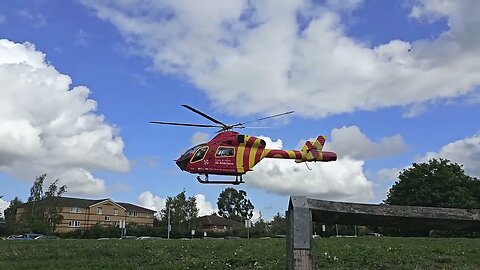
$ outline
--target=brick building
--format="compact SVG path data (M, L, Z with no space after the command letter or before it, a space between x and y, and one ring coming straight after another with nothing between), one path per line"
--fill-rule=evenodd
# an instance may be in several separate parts
M84 229L96 224L113 225L118 226L123 220L127 225L133 223L141 225L153 226L154 216L155 211L138 206L133 204L121 202L116 202L109 198L97 200L64 197L59 198L62 208L63 221L57 227L56 232L66 232L78 229ZM23 213L27 204L26 202L25 204L19 205L17 209L16 218L19 219Z

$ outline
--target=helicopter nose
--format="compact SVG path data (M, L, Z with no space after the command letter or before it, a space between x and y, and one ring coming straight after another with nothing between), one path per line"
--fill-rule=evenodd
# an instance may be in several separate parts
M184 159L180 159L176 160L176 163L177 165L182 171L185 170L186 166L188 163L188 158L182 158Z

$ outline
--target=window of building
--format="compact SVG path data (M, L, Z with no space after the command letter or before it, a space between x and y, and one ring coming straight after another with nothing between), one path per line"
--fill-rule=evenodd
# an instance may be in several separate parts
M110 221L110 216L105 216L105 221Z
M194 162L202 160L207 152L208 148L208 146L205 146L198 149L193 156L191 160L191 162Z
M133 211L129 211L128 214L130 216L136 217L137 216L137 212Z
M114 214L115 216L118 215L118 209L114 209Z
M97 214L103 214L103 208L101 207L97 207Z
M218 147L216 154L216 157L233 157L235 153L234 148L232 147Z
M71 227L80 227L80 221L75 220L71 220L68 222L68 226Z
M81 213L81 211L79 207L70 207L70 213Z

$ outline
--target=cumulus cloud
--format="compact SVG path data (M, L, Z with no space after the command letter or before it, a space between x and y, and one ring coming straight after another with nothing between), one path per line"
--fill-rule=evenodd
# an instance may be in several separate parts
M166 203L166 199L154 195L149 191L145 191L139 195L138 200L139 204L144 207L158 212L164 208L165 208Z
M207 201L205 196L202 194L198 194L196 195L195 195L197 206L199 210L198 216L210 215L213 213L214 213L218 212L218 208L213 208L211 202Z
M95 114L96 102L88 98L89 89L83 86L70 88L72 81L70 77L60 73L46 61L44 54L36 50L33 44L27 43L21 44L2 39L0 43L0 114L0 170L22 179L33 180L38 174L47 173L49 178L60 178L60 184L67 184L69 194L77 194L99 196L104 195L107 189L103 180L96 177L90 172L95 169L123 172L129 170L129 162L123 153L124 144L116 128L105 123L104 116Z
M393 136L381 138L379 142L374 142L363 133L358 126L351 126L333 129L331 133L331 142L325 145L325 150L335 151L339 157L348 156L353 159L360 160L395 155L405 151L406 147L402 136L398 134Z
M395 181L398 179L399 173L404 169L394 168L385 168L378 171L377 176L378 180L383 181Z
M428 152L424 157L420 158L418 162L425 162L432 158L445 158L457 163L463 164L465 171L469 174L476 177L480 178L480 132L470 137L465 138L448 144L444 146L437 152Z
M421 157L414 160L413 162L420 163L427 162L433 158L445 158L462 165L467 174L475 177L480 178L480 169L478 165L480 162L480 131L478 133L466 138L452 142L440 148L440 150L436 152L432 151L427 153ZM388 181L394 181L398 179L399 173L405 169L409 168L410 165L402 168L384 168L377 172L377 180Z
M153 195L150 191L145 191L139 195L138 200L141 206L154 210L158 212L165 208L166 204L166 198L162 198L158 196ZM194 196L196 199L197 207L199 210L198 216L209 215L213 213L218 211L218 209L213 207L211 202L209 202L203 194L198 194Z
M450 28L435 39L428 38L411 42L394 40L372 47L347 35L339 13L359 7L363 1L327 1L289 0L277 1L217 0L205 5L200 1L104 1L82 0L84 4L92 9L99 18L109 21L118 28L130 45L137 49L138 53L150 57L155 68L164 73L181 74L205 92L216 106L234 114L269 113L295 108L296 112L304 116L319 117L358 110L373 110L390 106L405 106L468 94L480 82L480 32L479 23L480 1L449 1L421 0L408 2L411 8L410 17L421 19L434 16L446 18Z
M10 203L6 201L5 201L2 199L0 199L0 218L3 217L4 217L4 210L9 207Z
M209 135L208 133L201 132L197 132L195 133L194 133L191 139L191 145L193 146L197 145L201 143L204 143L208 141L210 136Z
M309 167L313 170L308 170L305 164L297 164L292 160L270 159L265 159L255 166L253 171L246 174L244 178L246 183L250 186L263 189L269 192L284 195L304 195L329 200L336 200L362 202L366 202L373 196L372 187L372 183L368 180L364 174L363 169L364 162L360 160L356 160L348 156L344 156L334 162L318 163L309 163ZM268 148L282 148L282 144L281 140L273 141L267 137L262 137L266 142Z
M251 219L252 223L255 223L259 221L261 217L261 215L260 211L256 210L255 211L254 209L253 214Z

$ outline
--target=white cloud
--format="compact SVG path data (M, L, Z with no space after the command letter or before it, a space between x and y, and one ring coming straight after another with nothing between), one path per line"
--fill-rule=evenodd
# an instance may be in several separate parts
M339 157L349 156L351 158L358 160L388 156L399 154L405 151L406 147L402 136L398 134L390 137L382 137L379 142L374 142L368 138L366 134L362 133L358 126L351 126L333 129L331 133L331 142L326 141L325 150L335 151Z
M2 199L0 199L0 217L4 217L4 210L9 207L10 203L10 202L5 201Z
M385 169L381 169L377 174L378 179L382 181L394 181L398 180L398 177L400 173L403 169L395 168L383 168Z
M405 106L466 94L480 84L480 34L479 21L480 3L476 1L415 1L412 7L411 17L419 18L433 13L447 18L450 29L434 40L427 39L411 42L392 40L373 48L346 35L338 10L357 8L363 1L326 1L323 6L306 0L262 1L210 1L208 6L198 1L175 1L165 2L143 1L102 1L82 0L84 4L92 8L98 17L111 22L118 28L130 45L134 46L138 52L151 58L156 69L162 72L184 75L209 96L215 106L233 114L246 114L262 112L274 112L295 108L296 112L304 116L319 117L358 110L373 110L390 106Z
M444 146L437 152L428 152L424 157L420 158L418 162L425 162L432 158L445 158L457 163L463 164L465 170L467 174L480 178L480 132L470 137L459 140L450 143Z
M138 200L140 205L146 208L157 211L158 212L163 209L165 208L166 203L166 199L162 198L158 196L154 196L150 191L145 191L139 195Z
M253 215L251 219L252 223L255 223L259 221L261 217L260 211L256 210L254 210L253 213Z
M153 195L150 191L145 191L139 195L138 200L141 206L154 210L158 212L165 208L166 204L166 199L158 196ZM194 196L196 199L197 207L199 210L198 216L210 215L211 214L218 211L218 209L213 207L211 202L207 201L206 196L202 194L198 194Z
M253 171L246 174L244 178L246 183L250 186L263 189L270 192L283 195L304 195L317 198L347 201L366 202L373 196L372 189L372 184L365 176L363 170L363 161L353 159L347 156L341 157L336 161L330 162L309 163L309 167L313 170L308 170L305 164L297 164L292 160L270 159L264 159L254 167ZM270 138L262 137L266 142L268 148L281 148L282 144L281 140L273 141Z
M402 117L405 118L413 118L422 114L427 110L427 108L426 104L422 103L418 103L414 104L410 105L412 106L407 106L407 110L402 113Z
M332 9L337 10L352 10L360 6L363 2L363 0L327 0L325 3L326 6Z
M76 194L102 196L107 192L104 181L92 175L91 170L96 169L122 172L129 170L129 162L123 153L124 144L116 128L104 123L104 116L95 114L96 102L88 98L89 89L83 86L70 88L72 81L70 77L60 73L46 61L44 54L36 50L33 44L27 43L21 44L2 39L0 45L0 98L0 170L25 180L31 180L43 173L47 173L49 180L60 179L60 184L67 184L69 194Z
M210 136L209 135L208 133L201 132L198 132L194 133L191 139L191 145L194 146L199 144L204 143L208 141Z
M212 203L206 200L206 199L205 195L201 194L196 194L198 195L195 195L197 206L197 207L199 210L198 216L210 215L213 213L214 213L218 212L218 208L216 208L212 207Z

